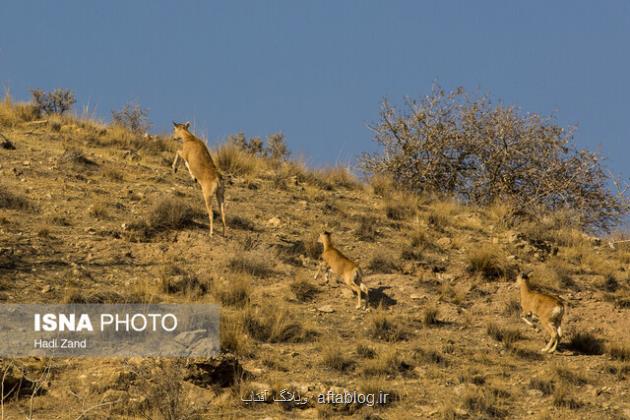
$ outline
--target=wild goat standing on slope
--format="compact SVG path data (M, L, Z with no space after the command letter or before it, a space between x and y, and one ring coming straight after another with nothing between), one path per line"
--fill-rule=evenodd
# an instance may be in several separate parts
M331 237L331 233L324 232L319 235L318 242L322 243L324 248L322 256L323 260L319 267L314 280L318 278L323 266L327 266L325 269L325 279L327 284L329 280L329 271L342 278L349 288L357 293L357 309L361 308L361 296L364 291L366 295L365 302L365 308L367 308L369 290L366 285L362 282L362 274L360 268L332 245Z
M202 192L209 218L210 228L210 235L213 235L213 221L212 198L215 194L219 205L223 228L223 234L225 237L226 229L226 222L224 210L224 187L219 173L204 142L189 132L190 122L182 124L173 122L174 127L173 132L174 139L183 141L181 149L177 150L172 167L176 173L180 157L183 160L193 180L201 185Z
M521 306L522 310L521 315L522 319L529 325L534 327L533 321L537 319L540 321L544 329L549 333L551 337L546 347L540 350L543 352L554 353L562 335L561 323L564 312L564 307L563 303L559 298L543 293L532 291L529 284L527 273L520 273L517 277L516 281L520 290Z

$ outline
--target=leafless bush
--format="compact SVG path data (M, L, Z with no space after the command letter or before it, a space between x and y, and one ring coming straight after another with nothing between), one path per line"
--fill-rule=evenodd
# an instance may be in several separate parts
M33 104L38 115L42 116L43 115L57 114L61 115L70 110L76 102L75 94L71 90L57 88L51 92L46 92L41 89L34 89L31 91Z
M135 103L127 103L120 111L112 110L112 123L119 125L135 133L144 133L149 129L150 125L148 117L148 110Z
M274 160L286 160L289 156L290 152L286 144L284 134L280 132L271 134L267 138L267 143L266 152L267 156Z
M493 105L488 97L471 98L460 88L449 94L436 85L430 95L420 101L407 99L405 111L401 111L385 101L382 106L380 121L372 127L376 142L383 147L383 154L363 154L360 164L367 174L389 176L399 185L412 191L453 194L471 202L485 204L503 200L514 202L517 210L529 210L533 215L537 209L554 210L569 208L579 211L581 225L606 229L619 222L630 209L627 189L615 194L609 189L610 177L602 165L600 156L587 150L578 150L572 143L573 129L563 129L551 118L535 114L524 114L513 106Z

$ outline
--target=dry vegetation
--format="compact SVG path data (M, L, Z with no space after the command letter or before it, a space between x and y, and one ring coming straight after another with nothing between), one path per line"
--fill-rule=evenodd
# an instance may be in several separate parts
M110 126L68 114L40 116L29 104L15 104L8 97L0 105L0 131L16 148L0 148L0 302L120 302L221 303L221 356L216 360L191 361L143 359L25 359L0 361L6 387L21 377L22 387L6 396L2 406L7 417L60 418L336 418L342 416L356 418L622 418L630 416L630 345L627 334L630 324L630 250L620 247L613 249L583 233L567 213L535 222L514 212L509 202L470 206L428 194L405 200L388 177L374 177L366 187L342 168L313 170L248 140L249 150L231 140L211 150L227 180L226 195L230 215L228 237L208 237L206 217L197 187L185 173L170 173L174 145L166 138L145 138L120 125ZM518 292L512 279L517 267L533 268L532 285L558 293L567 301L563 338L555 355L540 355L543 336L518 320ZM321 251L315 236L325 226L332 227L345 252L361 263L370 292L370 310L356 311L343 285L324 285L312 280ZM330 391L385 392L391 396L384 404L316 404L318 394ZM305 407L271 400L284 388L296 390L311 400ZM268 402L248 405L239 399L251 390L270 390ZM319 310L329 304L333 312Z

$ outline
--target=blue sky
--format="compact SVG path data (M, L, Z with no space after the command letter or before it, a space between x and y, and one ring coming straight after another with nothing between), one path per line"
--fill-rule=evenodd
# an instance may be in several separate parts
M577 145L602 151L612 169L630 177L625 161L630 153L630 106L630 2L544 1L513 2L499 1L234 1L27 1L3 0L0 4L0 81L16 98L27 99L31 88L66 87L76 92L80 108L86 104L99 117L108 121L111 111L132 100L149 109L154 131L167 131L171 120L193 120L196 130L213 144L230 133L242 131L251 136L283 131L293 152L315 165L352 162L361 151L375 150L367 124L377 120L380 100L426 95L435 81L448 89L459 86L491 93L497 99L520 106L524 111L556 114L561 125L578 124Z

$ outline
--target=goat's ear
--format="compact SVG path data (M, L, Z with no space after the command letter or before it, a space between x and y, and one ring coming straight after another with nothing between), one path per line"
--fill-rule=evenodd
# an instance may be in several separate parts
M188 129L189 128L191 124L190 121L188 121L184 124L184 128Z
M177 125L179 124L174 121L172 121L173 126L175 127L179 126Z

